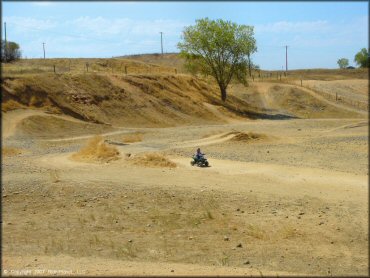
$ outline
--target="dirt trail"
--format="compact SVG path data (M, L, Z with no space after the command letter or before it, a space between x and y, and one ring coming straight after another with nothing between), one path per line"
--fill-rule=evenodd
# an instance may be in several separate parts
M4 139L14 135L18 124L19 123L23 120L29 117L34 116L42 116L53 117L69 121L86 124L85 123L85 122L66 115L58 115L52 114L52 115L43 111L37 110L33 110L29 109L25 110L21 110L17 109L19 110L10 111L5 113L2 113L2 124L3 128L2 132L2 136Z
M261 276L265 275L276 276L286 276L290 275L299 276L299 275L306 276L306 275L291 272L260 270L254 267L247 268L239 267L229 268L231 267L197 265L197 264L168 263L156 262L144 262L120 260L108 259L102 259L96 260L95 258L87 257L78 258L62 255L56 256L38 256L38 260L36 263L33 257L11 258L4 259L7 267L7 272L11 269L17 269L17 266L29 264L29 266L24 274L35 275L41 275L50 276L54 274L52 270L55 270L55 274L66 276L85 275L133 276L149 276L153 275L166 276L177 276L182 275L186 276L193 275L205 275L212 276L216 274L221 275ZM40 273L40 269L50 270L50 272ZM71 269L71 264L75 267Z
M326 133L335 131L343 129L358 128L362 127L366 127L370 124L369 123L368 121L361 121L357 123L348 124L331 129L322 131Z
M175 157L171 159L183 167L197 171L214 171L224 175L262 175L271 178L272 180L287 183L297 183L301 182L308 183L315 183L319 186L329 184L333 184L346 186L363 187L367 187L367 176L361 176L343 172L323 170L316 168L298 167L265 163L242 162L227 160L214 159L212 158L210 162L210 167L204 168L195 167L190 165L189 158Z
M197 127L153 128L146 135L144 141L125 145L117 145L122 158L107 164L77 162L69 159L81 143L73 140L88 139L91 135L52 139L50 144L44 141L30 156L8 158L4 167L6 233L4 269L25 269L30 270L59 268L83 275L295 275L322 274L330 263L338 274L365 274L366 246L368 175L363 172L347 172L325 168L319 163L308 166L290 165L280 157L286 155L287 149L277 147L278 143L293 148L300 144L317 148L309 142L325 131L338 131L324 143L337 144L339 136L364 135L367 121L356 119L344 120L314 119L284 121L247 121L243 124L205 125ZM142 165L135 165L123 154L170 151L169 159L177 164L176 168L153 168ZM209 145L232 156L209 156L210 168L201 168L190 165L190 159L176 150ZM232 141L234 129L243 132L253 131L285 138L255 145ZM211 208L212 216L199 227L190 222L186 214L202 213L197 203L202 204L220 204L220 209ZM26 117L35 115L35 111L21 111L6 115L7 135L16 134L17 124ZM359 145L350 138L344 144L354 146L351 153L338 149L343 155L344 163L364 164L364 158L354 151ZM64 251L67 236L72 236L80 253L71 258L72 251ZM107 137L131 131L128 127L102 134ZM153 252L167 252L168 257L160 257L158 262L151 261ZM251 162L239 161L239 152L246 149ZM264 161L253 160L252 152L261 157L267 150L271 150ZM325 147L315 154L314 161L329 153ZM320 269L312 269L310 263L320 257ZM208 262L190 260L194 254L200 254ZM124 256L117 260L114 251L121 246ZM230 257L230 266L221 264L225 253ZM200 136L199 130L204 134L216 134L201 139L189 140ZM110 243L104 239L112 239L112 253L108 257L102 253L110 251ZM304 151L294 157L305 160L308 152ZM100 237L92 247L90 242L96 234ZM46 240L50 235L56 240L54 245ZM39 240L37 246L30 243L29 238ZM68 140L56 148L49 145ZM264 239L265 232L277 238ZM138 252L136 258L129 257L130 252ZM224 235L230 235L231 240L225 242ZM277 161L269 160L274 155L278 156ZM139 249L128 249L131 243ZM234 247L243 241L243 248ZM199 231L199 237L193 237L193 233ZM82 255L83 250L87 250L90 255ZM67 214L69 224L63 223ZM245 265L247 259L252 263ZM363 153L362 143L359 149ZM179 222L182 216L185 222Z
M196 140L192 140L175 143L169 145L166 149L183 148L193 147L204 146L224 142L233 138L237 134L232 134L226 135L229 133L227 132L223 133L222 133L210 136L202 139Z
M310 89L296 85L284 83L278 83L260 82L256 82L254 85L257 89L261 95L261 99L263 102L265 109L269 109L280 110L280 108L276 106L276 103L272 99L269 92L270 88L277 85L284 87L296 88L306 92L317 99L325 103L338 108L357 113L363 115L368 115L368 112L341 104L332 101L325 98L319 94L315 92ZM284 110L281 110L282 113L288 113Z
M319 94L309 89L301 87L293 86L295 85L289 85L293 87L299 88L313 96L318 99L322 101L338 108L353 112L355 112L365 116L366 115L369 113L362 110L349 107L345 105L339 104L335 102L329 100L325 98Z

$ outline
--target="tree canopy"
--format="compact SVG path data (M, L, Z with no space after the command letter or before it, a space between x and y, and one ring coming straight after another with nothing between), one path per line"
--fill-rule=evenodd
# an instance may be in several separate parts
M337 62L340 68L342 69L346 68L349 64L349 60L345 58L342 58L337 61Z
M368 67L369 67L369 53L367 49L366 48L362 48L355 56L354 60L356 63L358 65L363 68Z
M19 45L17 43L9 41L5 43L5 41L1 41L1 58L2 62L10 62L21 58L21 53Z
M199 71L204 74L213 76L216 80L219 86L221 93L221 99L226 102L226 89L233 77L247 85L246 76L248 67L251 63L250 55L257 51L256 42L254 38L254 30L253 26L239 25L230 21L225 21L221 19L215 20L205 18L197 20L194 26L185 27L182 36L182 41L178 43L178 47L181 51L181 55L186 58L186 64L190 69Z

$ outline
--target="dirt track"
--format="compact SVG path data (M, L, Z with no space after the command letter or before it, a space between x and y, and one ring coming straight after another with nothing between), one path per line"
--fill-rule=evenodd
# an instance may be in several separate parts
M359 111L360 118L329 119L259 120L252 121L229 118L226 113L221 117L227 124L158 128L105 128L91 124L80 129L84 122L66 117L58 116L64 123L47 114L32 110L20 110L3 114L3 146L23 149L23 155L4 157L3 164L3 270L24 270L57 269L69 271L73 274L108 275L139 275L146 274L169 275L215 274L232 275L368 275L368 152L368 122ZM107 164L75 162L69 158L95 133L102 133L107 141L121 152L121 159ZM132 164L125 154L137 155L146 152L162 152L177 164L177 168L152 168ZM38 130L27 129L24 123L34 116L40 116L36 120L65 127L61 132L41 137ZM198 145L208 155L211 168L190 167L190 157ZM144 132L143 142L123 144L121 135L135 131ZM258 140L236 141L235 132L253 132L264 135ZM274 99L265 99L266 107L279 113L288 112L279 106L271 107ZM211 114L219 111L216 106L206 105ZM269 97L267 89L261 93Z

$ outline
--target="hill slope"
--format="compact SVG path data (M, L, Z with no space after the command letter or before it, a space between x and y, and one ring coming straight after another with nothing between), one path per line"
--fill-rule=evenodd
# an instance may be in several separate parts
M121 126L170 126L186 124L219 123L225 122L224 115L217 116L217 111L210 111L209 107L203 104L207 103L219 106L223 105L219 99L219 94L216 86L207 84L207 82L187 75L106 75L91 73L93 74L67 74L59 75L51 74L27 75L9 78L5 78L2 85L3 93L3 103L7 104L11 101L26 106L47 109L53 112L66 114L76 118L98 123L106 123ZM247 103L231 96L223 109L225 113L232 117L245 114L252 109Z
M243 118L256 119L270 119L348 117L359 117L356 111L347 111L316 98L308 92L295 89L284 90L289 86L283 82L273 88L273 83L251 82L249 88L236 84L230 86L227 100L224 104L220 99L218 87L214 81L185 74L176 74L175 68L182 64L177 54L167 54L163 56L157 55L144 55L130 58L98 59L47 59L23 60L5 66L2 83L2 112L22 107L40 108L55 113L64 114L86 121L125 127L156 127L223 123ZM48 73L53 66L56 65L56 73ZM271 88L266 93L264 87Z

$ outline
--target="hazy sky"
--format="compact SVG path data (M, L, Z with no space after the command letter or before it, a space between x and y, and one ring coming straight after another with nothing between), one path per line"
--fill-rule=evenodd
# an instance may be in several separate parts
M20 2L2 1L2 19L7 25L7 39L19 43L24 57L31 58L39 58L43 56L42 43L45 42L47 57L109 57L129 54L156 53L160 52L160 32L164 32L164 52L178 52L176 45L180 39L184 26L193 25L196 19L203 18L230 20L239 24L251 25L255 27L255 37L257 42L258 52L253 55L254 62L264 69L276 70L285 67L285 45L288 45L288 69L309 68L337 68L337 60L343 57L349 59L350 65L354 65L353 58L360 49L368 46L368 2L241 2L94 2Z

